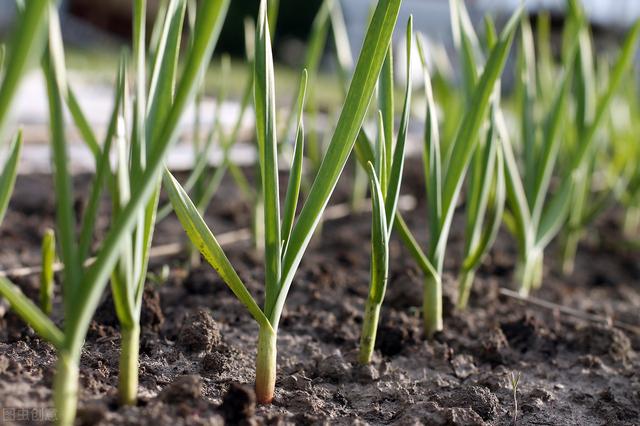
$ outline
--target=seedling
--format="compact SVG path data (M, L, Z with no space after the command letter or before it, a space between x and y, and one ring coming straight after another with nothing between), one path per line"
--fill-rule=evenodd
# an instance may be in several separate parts
M466 308L476 271L487 252L495 240L501 223L505 200L505 188L502 153L495 129L495 111L500 100L500 86L497 85L492 108L485 135L481 136L469 166L469 171L465 207L466 220L464 254L459 277L457 308L462 309ZM463 93L467 103L467 109L476 107L472 102L473 91L478 83L479 65L476 58L483 56L478 40L463 3L453 2L451 9L455 43L459 54L463 72ZM489 53L495 45L497 38L493 23L489 17L485 18L486 49Z
M371 185L372 213L370 284L365 309L360 343L359 362L363 364L370 363L375 344L380 312L386 291L389 266L389 243L395 219L404 165L404 157L410 113L412 88L411 66L413 31L412 18L410 18L406 29L407 53L407 81L402 116L396 142L387 144L385 126L392 124L385 121L382 109L379 114L375 164L368 162L368 169ZM393 84L386 86L380 85L378 90L391 92L389 98L393 97ZM388 50L386 62L391 62L392 50L391 44ZM393 103L384 103L382 107L392 109ZM393 118L393 111L388 116Z
M118 262L122 260L122 249L128 247L127 239L138 236L144 240L142 232L132 232L136 229L141 230L140 219L148 216L150 202L158 189L159 176L167 149L177 140L177 125L187 104L193 99L196 77L207 64L215 45L220 28L228 6L228 0L213 1L202 3L193 37L194 41L187 55L183 71L173 94L157 104L164 110L163 118L146 139L137 138L133 152L140 154L132 163L135 168L143 161L145 166L133 174L128 201L123 202L92 264L85 266L93 233L99 197L108 176L110 146L113 138L123 136L117 127L125 90L125 76L124 63L120 67L115 102L107 137L101 151L97 154L98 167L79 235L76 234L70 176L67 161L67 144L64 131L63 100L68 94L59 24L56 8L49 6L49 49L43 61L49 99L56 199L57 233L64 270L62 281L62 291L65 319L63 329L57 326L15 286L5 279L0 279L0 292L10 303L13 309L45 340L51 343L58 351L58 366L54 381L54 398L58 424L69 425L73 423L76 411L80 354L89 325L109 278ZM144 1L138 1L135 5L138 11L144 10ZM166 64L158 68L163 74L170 70ZM147 262L138 256L134 262ZM132 293L137 289L127 287ZM154 222L145 219L146 224ZM138 108L142 101L138 98ZM140 290L135 296L139 298Z
M424 46L421 47L425 81L425 91L427 102L424 160L424 165L427 182L427 196L429 212L430 243L427 258L431 266L425 279L423 311L426 335L430 336L443 329L442 316L442 277L446 248L454 212L465 175L474 154L478 149L478 145L494 93L508 54L519 18L519 9L509 21L492 50L477 84L471 87L470 107L464 114L457 134L448 151L442 156L438 128L438 117L424 58ZM419 38L418 47L422 45Z
M575 24L568 26L566 39L573 41L566 46L563 62L564 75L559 80L552 103L542 123L535 120L526 105L532 100L522 100L521 132L523 149L522 174L511 144L505 121L500 110L497 117L497 128L504 151L509 212L505 218L508 229L515 235L518 242L519 256L517 271L521 295L528 295L531 289L540 286L542 279L543 254L545 249L560 231L565 224L574 199L571 195L576 189L576 176L587 161L594 144L596 134L614 93L631 62L637 39L640 33L640 22L635 24L626 39L612 73L611 79L603 94L597 101L593 117L583 131L581 141L571 152L565 172L561 176L558 188L550 195L552 174L558 159L560 144L559 133L567 111L567 105L573 73L580 77L580 70L574 70L580 40L584 33L584 23L573 13ZM535 68L534 57L530 44L524 43L523 50L521 92L532 93L527 89ZM543 134L540 143L536 143L535 133Z
M254 93L262 188L264 199L265 291L264 310L260 308L228 260L225 254L186 193L169 173L165 172L164 183L176 213L191 240L239 299L247 308L260 327L256 365L256 395L259 402L270 403L274 396L276 369L276 342L278 327L286 299L297 269L348 158L364 119L396 22L401 0L379 0L368 30L360 58L335 131L303 208L294 224L295 208L297 204L304 137L301 113L304 101L298 103L298 128L291 175L284 204L284 213L281 220L278 196L277 151L274 75L267 14L267 2L262 0L256 34ZM304 99L306 78L303 78L299 99Z
M624 198L628 188L632 189L634 176L637 172L637 145L634 141L634 124L632 119L625 123L624 114L620 114L619 105L621 100L625 100L625 107L632 113L636 92L632 73L626 73L625 77L629 83L623 89L632 95L628 98L621 97L618 90L610 102L611 106L602 118L592 146L585 154L585 159L573 175L574 189L571 194L571 208L568 215L567 225L562 234L562 272L569 276L574 270L575 258L579 243L587 233L587 227L592 223L617 200ZM576 70L575 95L576 102L575 115L575 126L569 126L567 138L571 143L566 144L568 148L561 153L568 163L577 147L585 139L585 133L594 120L596 101L603 90L608 90L609 84L610 66L608 61L602 60L595 64L590 32L585 28L580 35ZM583 19L583 12L578 15Z
M511 386L514 404L513 417L513 424L515 425L517 424L518 410L518 388L519 382L521 378L521 373L513 371L509 376L509 381Z
M458 132L450 148L446 159L442 159L438 125L439 121L431 87L431 81L426 65L425 46L420 36L417 38L425 79L426 118L424 162L427 185L427 200L429 207L429 216L430 242L429 251L425 254L400 214L396 214L395 229L407 249L425 275L423 310L425 335L429 337L443 328L442 313L442 276L446 246L454 211L467 168L475 151L480 132L488 112L492 97L505 64L517 25L520 9L511 18L495 44L472 95L474 108L467 110L463 116ZM362 165L375 161L375 155L370 141L365 132L361 130L356 141L356 152L358 160Z

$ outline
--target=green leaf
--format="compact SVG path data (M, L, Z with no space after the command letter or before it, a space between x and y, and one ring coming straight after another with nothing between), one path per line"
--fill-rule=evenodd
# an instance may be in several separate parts
M46 40L46 21L48 9L52 0L29 0L23 12L18 14L15 24L15 30L8 45L8 51L5 62L5 69L0 88L0 139L3 132L6 119L19 84L29 66L35 63L41 56Z
M472 100L471 98L478 76L479 64L476 58L479 53L479 42L476 34L470 19L465 5L462 0L451 0L450 5L451 21L455 47L459 54L462 66L463 84L465 96L469 104Z
M411 113L412 85L412 61L413 39L413 18L411 15L407 23L406 36L406 83L404 103L396 145L393 151L393 157L390 152L387 156L392 157L388 178L387 188L385 192L385 215L387 219L387 225L390 233L395 219L401 184L404 166L405 153L405 149L408 131L409 120Z
M377 175L380 176L381 184L383 191L383 196L386 188L387 162L387 153L386 149L387 147L385 131L384 116L382 111L378 110L377 129L377 136L375 142L375 158L374 167Z
M83 112L75 94L67 81L67 89L66 103L74 123L81 135L83 140L93 155L95 160L96 166L99 162L101 150L96 137L86 116Z
M325 51L330 24L330 10L337 1L331 0L324 0L321 5L313 21L305 50L305 58L303 64L303 68L307 73L306 77L311 83L308 89L308 95L309 99L313 99L314 92L313 85L317 83L317 76L322 57ZM296 117L294 113L295 109L292 109L287 119L284 131L283 139L289 137L294 125ZM298 80L298 86L302 85L302 80Z
M564 185L560 189L551 199L544 211L541 217L540 223L537 230L535 246L543 248L547 246L550 242L559 232L565 223L571 204L572 186L568 185Z
M0 225L1 225L7 210L16 180L20 155L23 142L22 131L19 131L13 141L10 149L8 158L3 166L2 173L0 173Z
M275 95L275 85L272 53L267 14L267 2L262 0L256 36L256 51L254 75L254 90L257 134L259 153L264 210L265 244L266 291L265 312L269 315L278 293L281 270L281 252L282 248L279 195L279 183L277 157L277 141Z
M573 157L572 167L576 169L582 161L593 142L596 133L601 124L610 105L614 95L621 83L624 76L631 65L637 48L636 46L640 35L640 20L637 20L629 32L623 44L621 51L612 71L610 80L604 92L598 100L596 110L593 121L585 133L584 140L579 146L577 151Z
M132 314L134 310L134 299L133 290L130 284L133 280L133 257L132 236L127 234L119 248L120 258L112 274L111 285L114 303L119 321L126 328L130 328L136 324ZM117 163L116 168L116 193L113 202L113 210L116 217L130 200L130 185L129 167L130 161L128 149L129 144L126 138L125 119L121 114L118 119L117 131L115 136L116 142Z
M433 253L438 253L439 262L442 262L450 225L453 217L454 208L458 198L466 170L478 139L478 134L488 110L491 96L498 81L505 64L519 19L521 8L514 14L506 26L488 60L473 95L472 108L465 113L461 126L454 141L444 177L442 196L442 210L441 227L436 248Z
M0 276L0 295L6 299L10 303L13 310L26 322L35 330L37 334L60 350L64 347L64 336L62 332L34 303L22 293L20 289L8 280Z
M520 48L517 65L519 76L516 83L519 100L520 116L520 125L524 159L524 170L523 175L525 188L529 202L532 202L535 189L535 182L538 174L537 149L537 127L535 122L534 113L537 101L536 94L536 60L534 40L528 16L521 16L521 31ZM533 203L529 207L533 210Z
M64 67L64 56L59 26L52 24L58 21L54 8L50 12L50 39L49 48L43 62L43 69L45 76L48 94L53 167L54 173L54 187L56 198L56 214L57 232L61 250L60 254L65 267L63 285L63 296L66 300L70 300L80 284L82 266L79 260L75 229L76 221L74 210L74 198L72 190L71 175L68 165L67 150L63 104L63 95L66 91L66 75Z
M284 216L282 220L282 226L283 256L286 251L291 230L293 226L299 195L301 183L304 149L304 136L303 114L308 77L304 69L298 94L297 108L298 124L292 164L291 166L284 206Z
M349 81L353 66L353 56L340 0L338 1L333 1L331 6L330 13L332 31L338 72L345 96L348 89Z
M166 169L163 178L164 187L172 203L174 210L191 241L198 249L237 297L247 308L258 324L262 327L271 327L270 323L249 292L229 261L224 252L184 190L170 173Z
M497 151L497 143L495 139L493 119L491 120L485 141L477 147L470 168L468 180L469 182L466 197L466 202L467 206L465 214L467 219L465 233L466 239L465 250L466 254L474 250L478 244L484 225L485 216L488 206L490 195L493 188L493 184Z
M438 232L440 226L442 215L442 181L439 124L436 105L434 99L430 76L427 68L426 55L426 51L423 39L418 36L418 49L422 64L425 92L426 106L425 129L425 146L423 150L423 163L425 174L427 180L426 185L429 227L432 238L431 243L431 252L435 248Z
M283 269L281 287L274 311L273 324L278 322L291 284L299 264L339 178L355 142L365 117L393 32L402 0L386 0L378 3L367 32L361 54L341 113L334 133L316 177L309 192L308 198L292 231L287 251L283 260Z
M173 102L180 44L186 7L186 0L171 0L168 6L167 12L153 66L149 90L147 120L147 140L155 141L164 127L159 123L164 123ZM199 80L194 74L194 79Z
M101 199L105 185L114 186L111 176L110 163L110 155L112 143L115 136L118 119L124 96L125 62L121 59L119 66L117 81L114 93L114 102L113 109L109 123L102 151L98 151L96 174L93 181L88 201L82 221L79 239L78 253L80 261L84 264L88 257L91 246L95 225L98 216ZM112 192L115 197L115 187Z
M132 182L131 200L116 218L103 241L101 250L94 263L89 269L84 279L85 283L70 300L72 308L67 320L72 328L68 350L79 350L82 344L92 316L96 309L110 274L119 258L117 249L134 227L141 211L147 204L157 189L157 179L162 169L163 161L168 148L176 141L178 129L177 125L186 107L192 100L196 87L197 77L201 72L202 67L207 65L217 41L229 4L229 0L211 0L201 4L193 36L194 42L185 60L183 73L175 93L174 101L167 117L162 124L162 129L157 140L149 141L149 155L146 168L141 178Z
M494 47L497 42L498 37L494 21L492 15L486 14L484 18L485 36L485 40L487 52L490 52Z
M494 183L488 182L486 183L492 187L493 191L491 199L486 201L489 203L486 211L483 215L482 226L479 238L472 247L462 265L463 270L471 270L478 267L484 255L493 244L497 236L502 220L505 206L506 192L504 165L502 150L498 146L495 155L495 163L493 175ZM494 135L493 144L499 144Z
M378 138L384 143L385 160L384 164L376 163L376 168L383 172L378 174L380 181L383 195L386 195L386 188L387 176L391 166L393 147L395 115L394 88L394 76L393 69L394 65L393 54L393 43L390 43L388 49L379 78L378 89L378 105L382 120L381 133Z
M536 168L536 178L533 189L532 198L532 220L535 227L538 222L542 211L556 161L558 156L558 152L560 145L560 140L559 135L563 121L573 68L565 69L565 74L558 90L556 91L557 95L549 112L547 118L543 137L541 158L537 161Z
M385 210L384 199L374 166L369 161L367 169L371 183L372 203L372 218L371 257L371 282L369 292L369 299L378 305L383 302L388 275L389 251L387 221Z
M146 96L147 84L146 41L146 23L147 19L146 10L147 4L146 0L135 0L133 6L133 50L135 70L135 92L133 118L133 127L131 130L131 160L132 176L139 177L146 164L146 152L147 148L146 131L146 105L147 101Z
M496 108L495 124L501 144L504 160L505 179L507 192L507 200L512 213L511 215L505 215L505 221L512 232L515 231L515 237L517 238L520 252L525 253L528 247L534 242L530 241L533 237L529 232L531 225L531 214L524 187L519 170L517 161L513 152L513 147L507 129L504 117L499 107Z
M267 14L269 17L269 32L274 36L275 36L278 19L279 13L280 0L268 0L268 9Z

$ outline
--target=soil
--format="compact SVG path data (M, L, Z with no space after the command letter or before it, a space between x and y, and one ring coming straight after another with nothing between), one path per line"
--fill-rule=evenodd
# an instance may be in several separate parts
M151 262L154 272L169 264L172 270L167 282L149 282L145 293L140 355L140 398L136 407L119 407L116 399L119 333L110 297L107 293L88 334L81 367L81 400L77 424L120 425L296 424L501 425L514 424L530 425L640 425L640 335L630 330L589 322L503 296L498 289L511 286L516 253L513 239L504 232L479 271L467 312L454 312L457 271L463 243L463 220L456 221L448 251L445 281L445 330L429 342L422 337L420 314L422 275L398 240L392 241L390 282L381 320L374 361L370 366L357 366L355 358L369 276L369 214L363 213L326 223L305 256L286 305L278 340L278 371L275 400L271 406L256 406L253 390L255 349L258 329L253 320L211 268L204 264L190 271L185 268L187 254ZM613 211L593 226L578 253L576 274L566 278L557 272L557 247L548 251L543 288L535 296L552 302L640 327L640 253L625 249L618 226L619 212ZM0 405L9 424L7 408L50 408L55 352L0 301ZM18 179L16 194L0 232L0 268L39 264L39 241L46 227L53 225L54 206L49 176L25 176ZM227 180L206 216L215 233L250 225L249 208ZM261 257L247 241L226 247L227 254L255 298L263 300ZM423 201L423 180L417 161L407 165L404 191ZM175 218L170 217L158 227L156 244L186 240ZM420 200L416 209L405 216L423 245L427 240L424 203ZM28 296L36 298L38 277L15 279ZM343 180L332 202L345 201L349 178ZM515 414L512 378L520 376L516 393L519 410ZM76 184L80 194L86 193L88 178L78 177ZM54 320L60 324L61 299L56 297ZM100 220L102 228L108 227L108 210Z

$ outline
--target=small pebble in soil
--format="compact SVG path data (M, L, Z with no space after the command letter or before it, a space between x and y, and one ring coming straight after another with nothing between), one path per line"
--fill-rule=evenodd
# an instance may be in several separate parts
M179 376L170 384L162 390L158 396L159 399L167 403L172 403L172 404L191 401L199 399L202 395L202 381L200 375L186 375L182 376Z
M453 357L451 361L451 365L453 369L456 376L461 379L464 379L476 373L477 369L474 363L474 360L472 356L467 354L460 354Z
M189 352L195 352L210 351L221 343L222 339L218 325L207 311L203 310L199 310L196 314L187 316L184 321L178 337L178 344Z
M220 409L227 424L236 425L246 424L254 424L253 418L255 414L256 402L255 391L251 388L244 385L233 383L225 395Z

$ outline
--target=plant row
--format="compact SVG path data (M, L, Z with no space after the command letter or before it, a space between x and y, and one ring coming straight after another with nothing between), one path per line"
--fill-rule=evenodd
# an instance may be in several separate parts
M613 205L624 205L624 230L633 238L640 224L640 146L637 139L640 111L632 64L640 31L640 22L633 25L616 57L595 54L588 21L575 0L567 1L567 18L558 55L553 54L549 16L538 17L535 37L528 19L519 9L499 32L489 17L479 37L461 0L450 0L452 29L459 65L458 80L437 54L437 49L407 21L403 47L404 83L397 85L392 38L402 0L376 1L359 57L354 62L339 1L324 0L313 25L295 98L285 119L279 119L276 105L284 102L276 91L271 41L277 15L278 2L262 0L257 21L245 24L247 79L240 102L240 114L231 129L225 129L217 113L210 130L202 131L200 107L208 68L230 0L164 0L151 31L147 31L146 0L133 0L133 46L119 61L108 129L101 141L89 122L68 78L56 2L51 0L19 2L18 24L6 50L0 51L0 132L23 74L38 62L46 80L56 207L56 231L47 232L43 241L40 303L31 302L9 279L0 277L0 295L7 299L15 312L58 351L58 365L53 389L59 424L73 424L76 411L80 357L90 322L108 284L121 330L119 393L122 404L134 404L137 398L140 315L155 224L174 211L191 242L192 262L203 255L257 323L256 393L259 403L270 403L275 394L278 329L288 295L308 245L321 226L323 213L346 166L353 167L352 207L355 211L370 201L372 211L370 283L363 315L359 362L370 363L390 270L389 242L395 233L424 273L423 317L425 337L443 330L443 272L455 214L464 214L464 254L459 272L458 310L467 306L476 272L491 248L502 225L514 236L518 247L517 283L523 296L542 284L545 250L556 239L562 246L562 269L571 273L577 248L592 223ZM227 172L253 207L253 241L263 254L265 296L262 304L250 293L202 217ZM423 161L429 236L415 238L398 208L410 120L424 122ZM96 170L83 214L74 209L64 112L68 112L94 158ZM343 97L333 122L321 129L314 87L330 35ZM183 186L164 167L166 154L179 137L178 124L190 104L196 104L192 147L197 160ZM259 161L253 182L229 157L239 137L243 117L252 109L255 115L255 145ZM18 131L0 175L0 221L6 211L17 174L22 138ZM106 197L111 201L112 222L102 241L95 240L100 203ZM61 321L53 322L54 277L52 267L58 256L64 267L60 277ZM510 52L515 54L513 88L504 99L501 81ZM222 57L217 105L226 101L230 60ZM224 155L221 164L212 170L206 161L216 145ZM289 165L284 199L280 199L279 165ZM161 189L171 202L160 206ZM411 70L421 69L417 82Z

